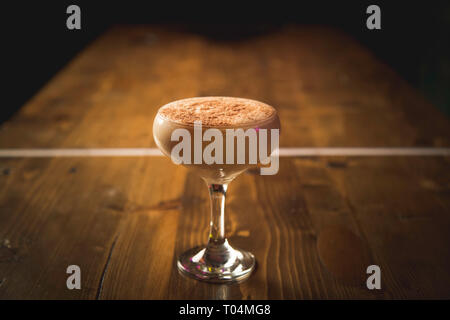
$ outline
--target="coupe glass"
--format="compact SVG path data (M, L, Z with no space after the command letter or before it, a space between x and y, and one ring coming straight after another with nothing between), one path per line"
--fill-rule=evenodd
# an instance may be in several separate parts
M225 235L225 203L228 184L238 175L254 165L242 164L214 164L208 165L204 163L198 165L194 164L184 165L197 173L206 183L209 191L211 208L210 231L206 246L191 248L179 256L177 263L178 269L184 274L199 280L219 283L241 281L247 278L255 268L255 258L253 254L245 250L234 248L230 245ZM153 125L153 135L158 148L166 155L170 157L174 142L170 141L171 133L176 129L180 128L187 129L193 136L194 126L173 121L163 116L158 112ZM265 120L242 126L213 127L223 132L225 138L225 129L232 129L241 128L245 130L249 128L260 129L268 129L270 142L270 129L279 129L280 125L278 117L276 114ZM203 127L204 130L212 127Z

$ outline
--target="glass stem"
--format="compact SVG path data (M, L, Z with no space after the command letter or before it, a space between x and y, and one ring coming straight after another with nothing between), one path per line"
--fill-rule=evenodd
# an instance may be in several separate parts
M226 184L213 184L207 183L209 188L211 207L211 217L209 238L204 257L206 263L214 267L222 266L229 261L232 249L229 245L227 240L225 237L225 205L226 193L228 185Z

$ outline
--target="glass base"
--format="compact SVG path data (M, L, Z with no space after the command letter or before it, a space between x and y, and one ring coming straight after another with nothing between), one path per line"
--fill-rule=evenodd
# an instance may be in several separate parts
M255 258L253 254L249 252L237 249L235 249L228 245L227 256L226 260L218 263L218 260L212 260L206 252L207 248L197 247L184 252L178 259L177 264L179 270L182 274L187 275L195 279L215 283L240 282L248 278L254 269L255 267Z

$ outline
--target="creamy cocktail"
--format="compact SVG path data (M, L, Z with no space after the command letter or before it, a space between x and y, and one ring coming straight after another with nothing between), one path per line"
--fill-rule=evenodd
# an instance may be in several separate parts
M255 260L252 254L242 250L232 249L224 235L224 209L227 186L235 177L250 167L263 165L275 170L267 170L268 174L274 174L278 169L278 158L273 155L277 153L280 124L276 110L267 104L249 99L226 97L201 97L180 100L167 104L159 109L153 125L153 133L156 143L162 152L173 159L173 163L182 164L198 173L206 182L210 191L211 203L211 226L208 245L204 248L194 248L183 254L178 261L178 268L183 272L198 279L217 282L235 281L246 278L254 268Z

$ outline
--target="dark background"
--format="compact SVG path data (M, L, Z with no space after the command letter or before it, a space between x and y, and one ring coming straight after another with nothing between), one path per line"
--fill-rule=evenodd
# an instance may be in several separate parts
M2 5L0 9L1 15L2 66L3 89L0 117L0 123L6 120L40 89L48 80L80 51L110 26L116 24L166 23L193 32L199 32L218 41L228 41L241 40L256 34L273 30L287 24L322 24L342 29L370 49L383 61L389 65L418 90L435 106L448 116L450 112L450 1L422 1L412 3L408 1L302 1L262 3L258 2L167 2L157 4L150 1L109 1L70 1L16 2ZM67 30L66 25L66 7L72 3L81 7L81 30ZM366 25L366 7L372 3L381 7L381 30L367 30Z

